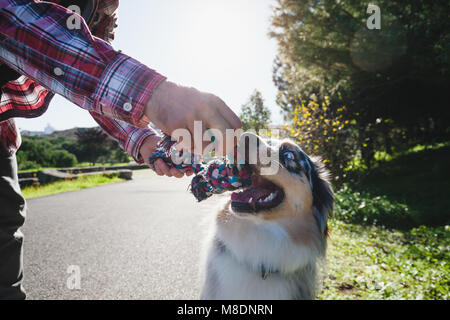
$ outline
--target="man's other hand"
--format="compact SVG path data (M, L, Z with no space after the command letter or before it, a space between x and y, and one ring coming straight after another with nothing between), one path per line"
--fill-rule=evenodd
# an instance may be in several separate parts
M165 162L161 159L159 159L154 162L155 172L160 176L164 176L172 177L181 178L185 175L189 176L194 173L190 170L184 171L173 168L169 168ZM145 162L149 167L153 169L149 163L149 158L152 154L152 153L156 151L156 147L158 143L161 139L161 136L153 135L146 138L142 144L140 148L140 154Z

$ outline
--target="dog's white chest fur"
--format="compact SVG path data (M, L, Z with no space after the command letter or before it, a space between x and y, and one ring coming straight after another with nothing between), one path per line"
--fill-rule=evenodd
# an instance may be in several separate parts
M256 271L247 266L237 262L230 254L223 253L217 255L214 259L210 260L209 271L214 279L212 278L214 287L210 288L209 292L205 291L203 298L208 299L241 300L256 299L256 300L292 299L295 289L292 282L276 273L269 274L265 279Z
M274 224L260 224L253 221L239 218L232 215L225 220L218 222L211 231L205 252L203 271L204 281L202 299L246 300L285 299L310 299L314 298L315 280L315 263L317 252L309 247L296 245L290 241L283 229ZM270 270L266 278L262 276L263 270Z

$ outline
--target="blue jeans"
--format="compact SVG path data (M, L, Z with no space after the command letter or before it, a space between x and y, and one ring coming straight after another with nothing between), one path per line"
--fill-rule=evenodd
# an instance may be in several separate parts
M21 194L18 179L16 155L9 155L0 144L0 300L21 299L25 299L26 295L22 287L23 269L23 235L20 230L25 221L26 209L25 200Z

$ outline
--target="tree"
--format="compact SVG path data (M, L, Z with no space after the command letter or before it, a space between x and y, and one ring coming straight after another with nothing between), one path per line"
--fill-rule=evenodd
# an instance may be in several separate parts
M93 166L97 162L100 157L105 157L110 154L110 150L108 147L108 139L107 135L103 133L101 129L97 128L90 128L86 129L79 129L76 133L77 141L80 148L79 153L80 155L78 156L79 160L90 162Z
M22 144L17 154L18 165L20 170L29 169L37 169L43 167L71 167L77 164L77 157L69 151L67 147L71 144L75 144L75 139L71 139L66 137L32 136L22 135Z
M122 163L126 163L130 161L130 159L129 155L119 148L116 148L112 153L112 160L115 162Z
M323 101L327 95L331 102L331 108L346 106L344 118L356 120L356 143L367 165L373 160L374 150L379 149L386 150L392 147L449 138L450 131L448 123L449 113L446 88L450 87L450 20L448 16L450 4L447 0L416 0L405 2L385 0L373 1L381 10L381 30L371 30L367 28L367 21L371 15L367 13L368 2L352 0L337 1L333 0L278 0L278 5L274 10L270 35L278 41L279 52L274 65L274 81L279 90L277 101L283 110L286 119L291 120L302 99L316 98Z
M59 168L66 167L72 167L76 165L77 164L77 160L76 156L72 154L65 150L57 150L53 152L52 153L52 161L54 166Z
M264 105L264 101L261 93L256 89L250 97L249 101L241 107L241 112L240 116L244 130L252 129L259 133L259 130L267 128L269 125L271 114L270 110Z

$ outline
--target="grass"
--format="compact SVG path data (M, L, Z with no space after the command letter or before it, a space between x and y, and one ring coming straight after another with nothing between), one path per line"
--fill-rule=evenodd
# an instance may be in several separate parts
M26 187L22 189L22 193L26 199L30 199L45 196L78 190L104 185L125 181L117 176L91 175L89 176L83 176L73 180L60 181L56 182L43 186L36 187L32 186Z
M324 272L325 278L319 299L440 299L445 300L449 299L450 277L450 230L449 226L436 228L422 227L406 231L392 230L379 226L365 226L350 224L337 220L332 220L327 261Z
M440 143L430 146L419 145L409 149L404 152L377 162L376 166L373 170L363 172L362 177L359 181L348 186L354 190L356 190L366 197L382 197L391 202L405 205L410 212L404 217L410 220L405 222L403 227L424 225L438 226L450 223L450 199L447 194L450 189L450 143ZM365 170L360 167L358 170Z
M363 172L363 178L355 182L346 183L336 194L336 203L335 216L330 222L331 231L327 263L324 272L324 283L319 299L448 299L450 288L450 209L450 201L448 196L450 172L450 147L449 142L428 147L418 146L400 154L380 157L376 167L370 171Z
M96 166L102 166L106 167L117 166L126 166L130 164L127 162L125 163L97 163L93 165ZM60 169L58 168L43 167L40 167L36 168L22 170L19 170L19 173L23 173L32 172L38 171L46 169ZM88 167L92 166L92 163L84 162L80 162L82 163L77 163L76 167Z

